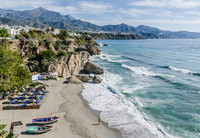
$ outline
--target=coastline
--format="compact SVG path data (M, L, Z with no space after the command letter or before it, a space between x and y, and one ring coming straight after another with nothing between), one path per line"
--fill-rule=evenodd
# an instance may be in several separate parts
M62 137L77 138L83 137L84 138L118 138L122 137L121 132L115 129L109 128L107 124L103 122L99 125L95 125L98 123L98 117L94 110L90 108L87 102L82 98L81 93L83 89L83 85L67 84L63 83L66 79L61 79L58 81L53 81L53 80L46 82L50 85L47 89L49 92L45 98L44 102L39 110L16 110L0 111L0 120L4 123L8 125L5 129L9 129L11 122L18 121L22 121L23 125L19 128L21 133L18 138L35 137L35 135L30 135L25 133L26 129L26 125L31 123L32 118L44 117L51 116L59 116L61 117L57 123L53 124L53 128L50 132L39 135L37 135L38 138L43 137L47 138L52 137L52 138L56 137L60 138Z

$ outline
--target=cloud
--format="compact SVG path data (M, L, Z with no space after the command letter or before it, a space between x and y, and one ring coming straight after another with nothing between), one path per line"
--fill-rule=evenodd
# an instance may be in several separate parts
M0 8L9 9L15 9L19 10L20 9L24 9L22 10L29 8L27 9L31 8L44 7L45 7L49 5L53 5L54 3L55 2L51 0L45 1L47 0L17 0L19 1L14 0L10 0L4 1L6 0L0 0Z
M111 12L113 11L112 9L112 5L104 3L93 2L89 2L83 1L84 2L80 2L79 6L81 11L92 14L98 14Z
M156 19L146 20L140 19L142 20L138 19L140 20L134 20L134 22L143 23L152 23L167 24L191 24L189 25L194 24L200 24L200 17L199 19L191 20L173 20L167 19L161 20L163 19Z
M133 2L129 5L136 6L152 7L158 7L173 8L177 8L190 9L200 7L200 1L198 0L143 0L139 1Z
M149 15L159 17L168 17L173 18L171 17L179 18L183 16L179 15L176 15L170 11L166 10L152 9L145 9L141 10L136 8L131 8L126 10L122 9L119 9L119 13L125 14L130 16L137 17L144 15Z

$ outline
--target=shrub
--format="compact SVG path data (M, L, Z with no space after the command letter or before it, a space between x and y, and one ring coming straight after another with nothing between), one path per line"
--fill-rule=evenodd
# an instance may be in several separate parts
M45 59L48 61L53 61L56 55L52 50L44 50L46 51L42 51L37 55L37 59L40 64L42 60Z
M66 56L66 52L64 51L62 51L58 53L57 56L58 57Z
M36 56L32 54L29 54L28 59L29 60L31 61L36 60Z

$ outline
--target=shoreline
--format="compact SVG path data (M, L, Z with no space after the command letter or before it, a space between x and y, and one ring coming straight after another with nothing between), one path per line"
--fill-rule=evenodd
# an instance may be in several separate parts
M79 137L86 138L122 138L122 133L118 130L108 127L108 124L102 121L100 125L96 125L98 122L98 113L95 113L95 111L89 107L88 103L81 97L81 93L83 89L82 85L69 84L63 83L66 79L60 79L58 82L53 80L49 81L45 81L49 86L47 89L49 92L42 103L41 108L33 110L34 109L28 110L8 110L6 111L2 110L2 104L0 107L1 108L0 115L0 119L2 123L7 124L6 130L9 130L11 122L18 121L22 121L23 124L24 125L16 128L20 133L19 138L35 137L36 136L25 133L26 129L26 126L30 124L33 118L53 116L60 116L59 121L51 125L53 126L52 130L48 132L43 134L37 135L37 138L60 138L64 137L69 138L81 138Z

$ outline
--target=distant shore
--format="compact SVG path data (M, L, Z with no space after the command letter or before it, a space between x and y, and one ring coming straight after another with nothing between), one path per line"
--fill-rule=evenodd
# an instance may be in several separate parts
M118 138L122 137L121 133L117 130L109 128L106 123L101 122L101 125L97 125L98 123L98 113L94 115L92 110L86 102L81 96L81 92L83 88L83 85L67 84L63 83L66 79L61 79L58 81L47 81L49 87L46 89L50 91L42 104L41 108L37 110L16 110L0 111L0 120L4 123L8 125L7 128L9 130L11 122L18 121L22 121L23 125L21 128L18 128L21 133L19 138L34 137L36 135L29 135L25 133L27 124L31 123L32 118L44 117L55 116L59 116L61 117L59 121L53 125L53 127L51 131L41 135L37 135L37 138L47 138L51 137L62 138L64 137L69 138L81 138L79 137L88 138ZM2 103L0 108L2 109Z

